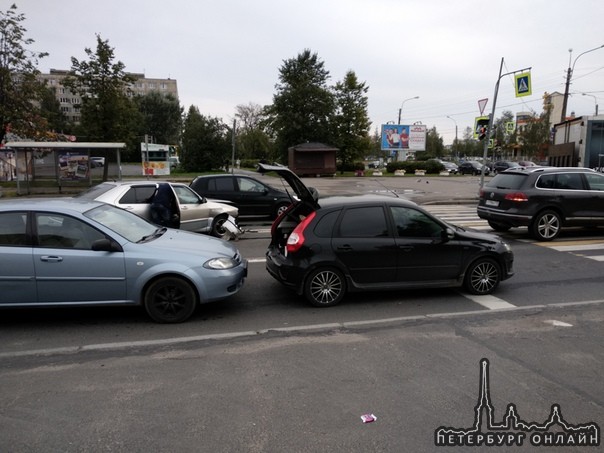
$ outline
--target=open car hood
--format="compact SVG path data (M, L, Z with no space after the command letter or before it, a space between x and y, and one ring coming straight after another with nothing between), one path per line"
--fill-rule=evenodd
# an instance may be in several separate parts
M275 172L288 183L298 198L306 204L316 209L320 208L318 201L319 195L317 190L311 187L307 187L295 173L285 166L264 164L260 163L258 166L258 171L262 173Z

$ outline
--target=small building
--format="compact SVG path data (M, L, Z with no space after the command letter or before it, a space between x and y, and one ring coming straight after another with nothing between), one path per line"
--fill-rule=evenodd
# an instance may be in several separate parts
M604 164L604 116L584 116L570 119L564 122L560 123L554 125L554 144L549 146L549 164L555 166L575 166L601 169Z
M336 163L336 156L338 149L322 143L304 143L288 148L288 165L289 169L299 176L308 175L333 175L337 172Z

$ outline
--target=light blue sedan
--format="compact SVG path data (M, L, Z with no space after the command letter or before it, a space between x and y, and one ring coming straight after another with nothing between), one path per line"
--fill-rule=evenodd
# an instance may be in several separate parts
M247 273L247 262L232 243L208 236L156 226L136 215L111 205L95 201L63 198L59 199L0 200L0 307L57 306L142 305L153 320L162 323L183 322L192 315L198 304L221 300L237 293L243 284Z

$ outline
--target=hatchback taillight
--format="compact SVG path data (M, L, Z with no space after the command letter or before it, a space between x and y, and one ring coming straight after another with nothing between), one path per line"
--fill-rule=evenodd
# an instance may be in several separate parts
M524 202L528 201L528 197L525 193L519 192L514 192L505 195L505 200L516 202Z
M293 231L287 239L286 248L287 253L292 253L297 251L303 246L305 239L304 235L304 231L306 228L314 218L316 214L316 211L313 211L296 226Z

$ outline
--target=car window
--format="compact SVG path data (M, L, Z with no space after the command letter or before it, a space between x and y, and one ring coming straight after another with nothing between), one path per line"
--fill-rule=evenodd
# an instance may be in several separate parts
M316 236L321 237L331 237L333 231L334 225L340 212L339 210L337 211L331 212L323 216L317 223L313 231Z
M540 188L549 189L553 189L555 186L556 175L554 174L550 174L548 175L544 175L540 176L536 183L536 187Z
M502 189L518 189L522 187L526 180L527 176L523 174L505 173L501 173L496 175L493 179L486 184L487 187Z
M156 185L150 185L148 186L132 186L121 198L118 203L121 204L149 204L154 196L156 189Z
M0 214L0 246L17 246L26 245L27 241L26 232L26 213L22 212L5 212Z
M584 189L582 179L580 173L565 173L563 174L558 174L556 180L556 189L573 190L580 190Z
M388 237L388 229L383 208L379 206L376 207L363 207L347 209L343 214L339 229L340 233L340 237L363 237L367 238L378 237Z
M590 190L604 191L604 175L596 173L586 173L585 176L587 180L589 187Z
M397 207L390 207L396 228L397 236L402 237L423 237L427 238L440 237L443 227L424 213L413 208Z
M221 177L217 178L213 178L208 181L208 192L232 192L235 190L234 183L234 178L230 177Z
M93 241L106 237L102 233L79 220L71 217L53 213L37 213L36 218L38 245L44 247L78 249L90 249Z
M194 191L189 188L185 186L172 186L175 192L180 204L197 204L201 201L198 195Z
M256 181L246 178L237 178L238 183L240 191L245 192L263 192L265 188L263 185Z

